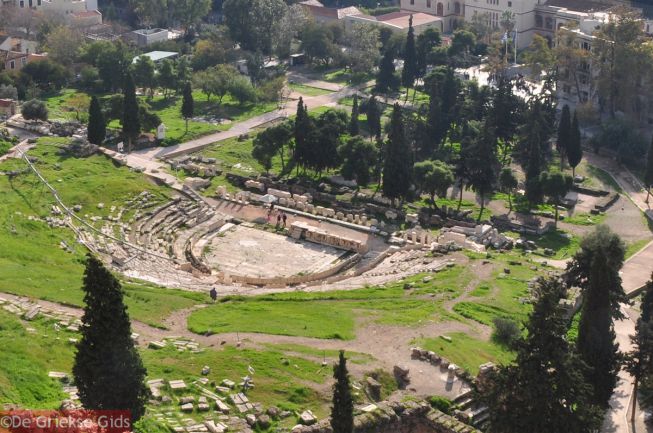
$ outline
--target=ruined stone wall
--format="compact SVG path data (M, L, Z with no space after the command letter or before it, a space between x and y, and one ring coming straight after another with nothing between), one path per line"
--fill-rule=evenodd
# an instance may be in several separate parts
M461 422L454 418L430 407L427 402L406 402L402 403L390 402L377 403L377 408L373 411L356 416L354 422L354 433L481 433L474 428ZM291 433L333 433L328 419L311 426L296 426Z

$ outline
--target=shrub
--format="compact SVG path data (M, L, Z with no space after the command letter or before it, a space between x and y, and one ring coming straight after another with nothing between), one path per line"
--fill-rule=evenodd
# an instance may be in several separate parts
M28 120L32 120L36 119L41 120L48 120L48 110L44 102L36 99L32 99L24 103L21 108L21 111L24 119Z
M446 414L450 414L453 404L450 400L444 397L436 396L431 396L428 400L431 406L436 409Z
M510 348L520 337L521 333L519 325L513 320L505 318L497 317L493 319L494 328L492 336L493 340Z

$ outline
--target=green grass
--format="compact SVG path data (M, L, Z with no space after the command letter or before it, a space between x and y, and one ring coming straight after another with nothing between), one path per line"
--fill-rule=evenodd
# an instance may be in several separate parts
M646 239L641 239L634 242L628 243L627 244L626 252L625 256L626 260L638 252L651 242L651 238L644 238Z
M454 305L453 310L462 316L488 326L492 326L492 320L496 317L508 318L518 321L524 321L531 310L529 300L528 282L539 273L530 269L528 262L520 265L509 265L508 261L514 259L513 255L496 255L495 262L500 261L502 266L495 270L489 279L479 282L475 289L470 292L470 296L481 298L477 301L463 301ZM510 275L503 272L504 268L510 268Z
M148 378L153 379L157 378L182 379L189 383L197 379L203 366L207 365L212 368L208 378L218 383L223 379L228 378L236 382L247 373L249 365L256 369L253 377L256 387L249 391L248 395L251 401L260 402L266 406L273 405L290 410L309 408L317 409L318 414L325 415L327 401L309 385L321 384L332 375L330 364L327 368L321 367L321 361L310 360L300 356L289 356L282 351L273 349L261 350L236 348L232 346L227 346L220 350L208 349L200 353L179 352L170 346L160 350L146 350L142 352L143 359L148 371Z
M247 332L319 338L348 340L355 338L355 319L366 318L380 324L411 326L430 320L442 320L442 302L458 295L460 288L470 280L470 274L460 268L454 268L434 275L432 281L424 282L421 274L384 288L380 287L354 290L307 293L298 292L252 297L226 297L219 303L192 313L188 322L189 329L196 333L207 333ZM413 285L411 291L404 290L404 284Z
M351 84L360 84L369 81L375 77L371 74L354 74L344 69L339 69L335 70L329 71L323 74L322 79L329 82L336 83L344 85Z
M290 83L289 85L290 89L303 95L310 96L318 96L325 95L333 93L332 91L315 87L305 85L297 83Z
M593 215L588 213L580 213L564 219L565 222L570 224L584 226L592 226L600 224L604 222L606 218L606 214Z
M543 256L542 250L548 248L554 251L553 259L567 259L574 255L580 246L580 237L558 230L556 231L551 231L539 237L535 236L525 235L526 239L534 241L537 245L539 249L536 253Z
M5 311L0 308L0 344L3 348L0 352L0 403L12 403L35 409L51 409L58 408L61 401L65 396L62 391L61 384L47 376L48 371L69 371L73 352L72 346L67 343L67 338L74 335L66 331L55 332L51 323L39 318L25 326L33 327L35 332L28 332L25 327L17 317ZM60 339L55 342L55 336Z
M66 121L73 120L77 120L77 115L76 111L77 107L73 107L69 102L75 96L79 94L85 94L74 89L64 89L57 93L44 96L44 101L48 109L49 119L54 120L61 120ZM81 110L79 116L82 121L88 118L86 110Z
M413 344L434 352L473 374L477 374L480 365L487 362L492 362L496 364L508 364L512 362L515 357L514 353L507 350L494 342L480 340L463 333L455 333L447 335L453 339L450 343L441 338L421 338L414 341Z

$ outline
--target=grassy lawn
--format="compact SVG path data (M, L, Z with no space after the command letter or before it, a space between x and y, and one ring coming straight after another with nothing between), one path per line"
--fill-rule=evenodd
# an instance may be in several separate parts
M604 222L606 218L606 214L604 213L597 215L586 213L579 213L572 216L564 219L565 222L570 224L584 226L592 226L600 224Z
M463 333L447 334L453 340L449 342L441 338L423 338L415 340L413 344L436 353L473 374L477 374L480 365L487 362L492 362L496 364L509 364L514 360L515 354L509 351L493 342L480 340Z
M60 331L55 335L61 340L56 342L56 350L52 350L55 343L52 324L40 319L30 322L29 326L37 331L32 333L28 332L17 317L5 311L0 308L0 344L3 348L0 352L0 404L5 403L19 404L29 408L54 409L59 407L61 400L65 397L59 383L48 377L48 371L69 371L73 353L72 345L65 343L73 334L64 330Z
M345 69L338 69L334 70L328 71L322 75L322 79L329 82L341 84L345 85L350 84L360 84L368 81L374 79L374 75L370 73L368 74L354 74L350 71L346 71Z
M641 239L637 241L631 243L627 243L627 245L625 257L627 259L634 255L634 254L638 252L651 242L651 238L647 238L645 239Z
M77 95L86 95L85 93L72 89L63 89L62 91L54 94L45 95L43 99L48 109L50 120L64 120L62 121L78 120L76 110L79 108L70 103L72 102ZM79 118L85 121L87 118L87 111L88 107L87 107L79 113Z
M355 338L355 319L365 318L381 324L410 326L429 320L441 320L443 311L441 306L444 301L458 296L460 288L470 281L471 275L463 268L456 267L434 275L431 281L423 283L423 275L418 275L387 287L364 288L359 290L306 293L298 292L252 297L226 297L219 303L192 313L188 322L189 330L199 333L247 332L320 338L349 340ZM404 284L411 285L412 291L404 290Z
M297 83L289 83L289 88L294 91L307 96L319 96L333 93L332 91L315 87L305 85Z
M538 275L538 271L534 271L530 269L531 264L517 259L512 255L496 255L494 261L501 262L500 269L496 269L492 274L491 278L480 282L469 295L480 299L473 301L465 301L457 303L453 308L454 311L464 317L489 326L495 317L509 318L518 321L524 321L531 310L531 306L528 302L529 295L528 282ZM518 260L523 264L517 265L511 265L507 262L511 260ZM508 275L502 271L506 268L511 270Z
M554 251L554 255L549 257L555 259L566 259L571 257L579 249L581 238L570 233L559 230L555 231L551 231L542 236L523 235L525 239L534 241L537 245L539 249L534 253L546 257L541 250L549 248Z

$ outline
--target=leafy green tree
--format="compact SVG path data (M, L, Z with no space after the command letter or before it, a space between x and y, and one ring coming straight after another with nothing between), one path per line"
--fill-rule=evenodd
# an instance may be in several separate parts
M337 150L341 143L341 135L347 132L347 115L344 111L336 110L328 110L317 117L313 123L315 127L310 130L307 136L307 150L306 165L316 171L319 175L325 170L337 167L340 162L339 156Z
M432 53L434 49L440 46L441 42L440 34L436 29L428 28L419 34L416 39L416 54L417 76L422 78L425 74L428 66L431 62L432 58Z
M653 140L649 147L647 154L647 160L644 177L644 183L647 190L647 197L646 202L649 202L650 195L650 191L653 186Z
M394 202L397 199L403 199L407 197L411 186L413 161L413 152L405 134L403 113L398 103L395 103L390 123L387 143L385 151L383 173L383 194Z
M186 84L190 82L192 78L192 69L189 60L187 56L182 56L177 62L176 67L177 77L176 75L177 91L181 91L185 88Z
M347 61L348 65L352 72L357 73L365 73L370 71L378 64L379 54L378 30L377 26L366 24L362 24L354 23L348 30L349 49L345 57Z
M106 137L106 124L98 98L93 95L89 109L89 117L87 134L89 142L97 145L101 145Z
M194 102L191 85L187 82L184 88L183 95L181 110L181 116L185 119L185 123L186 133L188 132L188 125L189 119L194 116Z
M106 90L115 91L123 87L124 82L124 78L132 62L132 54L127 46L121 42L118 42L107 46L102 44L98 45L97 57L94 59L95 65L98 69L99 75L103 82ZM88 54L92 55L96 52L94 50Z
M406 42L404 50L404 64L402 72L402 85L407 88L406 101L408 97L408 89L413 88L418 71L417 56L415 42L415 34L413 26L413 18L411 14L409 21L409 30L408 30Z
M334 36L332 29L322 24L312 23L303 30L301 36L301 48L305 54L309 62L313 64L327 66L339 55L338 51L339 49L334 40Z
M380 137L381 133L381 120L382 110L374 94L367 102L366 109L367 120L371 138L372 137Z
M174 16L181 24L184 29L186 34L191 34L195 27L207 16L211 9L211 0L174 0Z
M549 197L553 203L555 211L554 223L556 230L559 217L559 208L562 200L572 187L573 181L571 177L559 172L543 172L540 177L540 182L544 195Z
M154 87L156 86L155 73L155 63L147 56L143 55L138 57L136 61L131 67L131 71L136 85L141 87L148 91L150 98L153 98Z
M241 75L235 75L229 83L229 93L241 106L248 103L255 102L257 97L256 92L250 81L245 77Z
M518 181L513 171L510 167L504 167L500 173L499 178L499 183L501 191L508 194L509 210L511 213L513 209L512 196L514 192L518 185Z
M581 288L583 297L577 342L577 347L582 359L590 366L590 371L586 374L587 382L593 385L593 402L602 407L606 407L617 382L617 375L620 368L618 346L615 341L615 334L613 320L623 319L620 307L621 302L627 302L619 272L624 263L625 249L623 241L606 226L601 225L581 242L580 249L567 266L566 278L568 285Z
M476 386L481 400L489 409L488 432L513 433L548 433L552 432L583 433L598 431L602 423L603 411L592 403L592 387L584 379L588 369L567 339L568 322L560 302L564 297L564 286L555 279L540 279L534 289L536 302L530 315L523 337L515 343L517 355L514 365L501 366L481 377Z
M430 198L430 208L437 208L435 201L436 194L441 197L445 196L448 189L453 185L454 179L454 175L451 167L442 161L425 160L414 164L414 177L416 185L422 190L428 193Z
M569 107L566 103L563 107L558 127L557 140L556 145L560 159L560 169L562 170L564 166L564 161L566 157L568 149L570 148L571 134L572 133L571 116Z
M125 80L123 95L122 124L122 130L123 140L126 140L128 144L128 151L131 152L133 143L139 136L141 131L141 126L139 116L139 106L136 95L135 85L131 74L127 73Z
M578 165L582 160L583 152L581 145L581 135L576 111L574 113L573 120L572 120L570 133L569 146L567 151L567 155L568 161L572 169L572 175L575 176L575 170Z
M366 185L370 182L373 171L377 163L378 157L378 150L374 144L366 141L361 136L354 136L338 147L338 153L343 163L341 169L341 173L344 178L348 180L355 180L357 184L357 192L361 186Z
M512 143L517 131L517 127L522 121L520 114L522 108L519 99L513 92L513 84L509 79L501 75L496 79L496 87L492 92L492 101L488 111L488 116L496 132L500 149L502 163L506 165L512 152Z
M479 213L478 220L480 223L485 206L485 200L495 189L498 179L498 173L500 166L496 152L497 144L497 140L493 130L486 124L482 129L481 133L471 152L467 162L467 173L469 185L479 195L481 203L481 208Z
M260 49L266 55L272 54L275 41L280 39L280 34L288 30L283 28L284 18L288 12L288 7L283 0L224 0L222 8L225 21L232 37L243 49L253 52Z
M378 73L376 79L375 89L382 93L386 93L395 90L399 87L399 81L395 73L394 56L391 50L386 50L383 55L380 64Z
M158 73L156 78L158 86L162 88L164 97L167 99L169 95L168 91L176 89L177 85L176 81L177 77L175 66L173 61L169 59L163 59L160 63L157 71Z
M24 119L29 120L42 120L44 121L48 119L48 110L46 104L42 101L36 99L32 99L22 104L21 109L21 113Z
M353 103L350 121L349 126L349 133L351 136L355 136L359 134L359 110L358 95L354 93L353 99Z
M77 345L73 373L80 400L86 409L109 410L129 410L133 421L140 419L145 412L145 405L149 394L144 382L147 372L133 343L130 320L123 299L123 292L119 282L103 265L98 259L89 254L87 258L83 285L85 308L82 318L81 339Z
M217 95L219 104L221 104L224 97L230 90L233 79L239 75L237 71L232 65L218 65L199 72L195 73L193 77L193 82L195 87L201 89L207 96L207 102L210 101L210 97L213 95Z
M272 166L272 158L278 154L280 156L282 167L282 173L284 173L286 168L285 161L285 154L284 149L291 142L293 134L292 124L285 122L266 129L257 135L253 143L252 156L269 172Z
M549 73L553 71L556 65L556 58L554 50L550 47L547 39L540 35L534 34L531 44L523 53L523 57L524 63L530 67L531 75L534 79L538 80L543 72Z
M333 395L331 413L331 419L330 423L334 433L352 433L354 424L353 405L353 400L351 392L349 376L346 364L346 359L344 355L344 351L340 351L339 360L338 364L334 366L334 378L336 382L333 387Z

